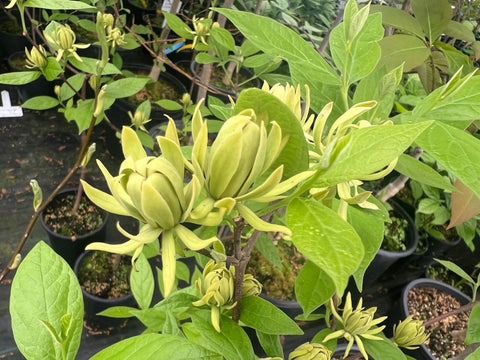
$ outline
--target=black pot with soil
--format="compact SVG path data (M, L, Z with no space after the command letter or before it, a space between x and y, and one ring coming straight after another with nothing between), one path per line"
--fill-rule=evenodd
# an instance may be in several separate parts
M49 82L42 75L35 80L27 84L23 85L16 85L15 88L17 91L20 100L24 102L29 99L38 96L48 96L55 97L54 88L54 81ZM26 59L25 50L15 52L8 57L8 65L11 71L17 72L20 71L29 71L30 69L26 68Z
M76 214L72 213L73 206L76 198L77 189L66 189L59 193L40 215L40 223L48 235L50 243L53 249L69 263L73 267L78 256L84 251L86 246L93 242L104 242L106 238L107 223L109 215L106 211L97 207L83 194Z
M416 319L424 321L428 321L436 317L454 310L469 303L472 300L466 295L457 289L443 282L430 279L423 278L412 281L403 288L399 306L395 306L395 313L391 315L391 318L396 320L403 319L411 315ZM426 331L429 335L429 339L417 349L413 350L403 350L409 355L418 360L425 360L448 359L456 356L465 350L465 336L469 318L468 313L460 313L448 317L426 327Z
M85 323L87 328L94 333L98 331L110 331L126 324L127 319L121 318L114 318L98 315L97 314L113 306L128 306L132 307L136 306L136 302L130 289L129 278L132 267L130 256L116 254L100 251L84 251L77 260L74 267L74 271L79 281L81 287L84 300L85 318Z
M364 285L370 285L380 277L384 273L396 262L411 255L417 247L418 243L418 233L413 220L404 209L395 202L391 200L392 210L390 211L391 223L385 223L385 229L384 240L374 259L369 266L364 277Z
M12 14L11 17L2 14L0 17L0 54L2 58L6 59L15 52L24 51L25 47L30 48L31 45L26 38L22 34L22 30L20 22L19 17Z

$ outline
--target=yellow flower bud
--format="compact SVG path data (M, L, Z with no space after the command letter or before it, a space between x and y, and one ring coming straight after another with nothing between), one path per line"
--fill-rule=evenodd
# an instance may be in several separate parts
M425 328L422 321L413 319L412 316L410 316L397 324L399 325L394 325L394 341L399 347L403 347L410 350L418 348L422 344L428 339L429 335L425 333Z
M211 318L212 324L217 331L220 331L220 308L231 309L237 304L234 302L235 284L235 268L233 267L227 268L225 262L216 263L212 260L210 260L205 267L203 272L203 276L196 281L196 286L201 298L200 300L193 302L193 306L198 306L209 305L211 308Z
M54 88L54 92L57 97L59 97L61 92L61 86L59 85L55 85Z
M30 69L32 69L37 68L41 70L45 69L48 64L47 59L47 55L46 51L41 44L37 47L33 47L30 51L30 53L25 47L26 63L26 67Z
M148 118L144 112L138 110L137 109L133 115L132 115L131 111L128 111L128 114L131 120L132 125L136 126L135 127L143 130L146 131L144 124L148 123L151 119Z
M244 277L242 291L242 297L253 296L257 296L261 293L262 289L262 285L258 280L254 278L252 274L245 274Z
M65 24L67 25L57 27L57 43L60 47L61 49L66 50L72 49L74 44L76 40L76 36L75 34L68 24Z
M103 20L103 23L104 27L112 27L114 23L114 19L113 15L108 13L104 13L102 16Z
M289 360L330 360L332 352L328 348L321 344L317 343L310 343L308 342L301 345L289 354Z
M189 105L191 102L191 98L189 93L184 93L182 96L182 103L186 105Z

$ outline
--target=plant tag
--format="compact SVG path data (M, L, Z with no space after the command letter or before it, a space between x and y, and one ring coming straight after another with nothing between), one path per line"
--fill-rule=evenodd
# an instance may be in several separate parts
M0 117L21 117L23 116L23 112L21 107L19 106L11 106L10 95L9 97L9 92L5 90L1 90L1 96L2 106L0 106Z

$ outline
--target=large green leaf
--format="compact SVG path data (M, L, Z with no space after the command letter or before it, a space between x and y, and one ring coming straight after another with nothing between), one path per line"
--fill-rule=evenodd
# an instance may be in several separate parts
M84 101L80 99L77 103L77 107L72 107L68 108L65 112L65 116L68 121L75 121L79 130L79 134L88 128L93 117L94 107L94 99L89 99Z
M309 200L295 199L287 207L287 226L293 231L292 239L296 247L309 259L322 269L331 279L335 283L336 292L341 296L347 284L349 277L356 271L364 256L364 248L361 239L352 226L342 219L336 212L317 201Z
M10 301L10 312L12 320L12 328L15 340L19 349L27 359L62 359L60 345L56 343L42 322L49 325L54 332L61 338L65 349L66 359L74 359L79 348L83 324L83 300L81 290L76 277L69 265L48 246L43 242L38 242L20 265L12 283ZM70 318L70 325L67 329L62 324L62 319Z
M107 85L106 90L106 96L113 99L127 97L135 94L142 89L150 81L150 77L133 77L131 78L126 78L117 80L112 82Z
M374 258L380 247L383 240L384 228L384 223L379 210L366 210L353 207L349 207L348 212L348 221L359 235L364 247L364 255L359 266L353 275L358 289L361 291L363 287L363 277L369 265Z
M464 131L442 123L436 122L418 137L417 142L428 154L432 156L445 168L453 175L459 179L478 196L480 196L480 141L470 134Z
M31 98L24 102L22 105L23 108L37 110L44 110L53 108L59 105L59 103L58 99L48 96L38 96Z
M480 348L477 348L476 350L465 358L465 360L480 360Z
M446 190L455 191L455 187L444 177L437 172L431 167L409 155L403 154L399 157L398 162L395 168L395 170L408 177L412 179L427 185Z
M297 301L299 302L305 314L308 315L327 301L335 293L335 285L328 275L312 261L307 261L302 268L299 273L295 283L295 293Z
M166 334L142 334L144 335L135 336L116 343L102 350L89 359L92 360L116 360L120 358L123 360L186 360L190 359L195 360L219 360L222 358L217 354L213 353L203 347L193 343L184 338L184 337Z
M131 270L130 277L130 284L132 292L140 308L145 309L149 307L153 296L154 288L154 279L151 266L146 258L143 254L137 259L135 268Z
M467 74L475 70L475 67L472 62L468 55L464 53L455 47L440 41L435 41L434 46L440 50L448 62L448 71L449 75L453 75L458 69L462 68L462 74L466 75Z
M240 321L246 325L266 334L275 335L300 335L304 332L299 328L297 324L278 308L268 301L256 296L250 296L242 299L240 313Z
M284 356L283 350L279 335L275 335L265 334L256 330L256 334L259 341L266 354L271 357L278 357L283 358Z
M452 16L452 9L448 1L449 0L412 0L411 3L412 10L416 18L420 24L424 32L431 43L439 37L447 26Z
M97 69L98 59L92 58L82 57L82 61L80 61L71 55L68 60L74 67L84 72L92 74L97 74ZM108 62L102 72L102 75L106 75L121 74L121 71L114 65Z
M349 85L366 76L374 70L381 56L381 49L377 42L383 38L384 30L381 23L381 16L378 14L369 15L362 28L358 32L346 31L344 22L333 29L330 35L330 50L334 61L336 65L340 70L346 84ZM361 20L354 16L352 27L358 27L357 22ZM346 33L352 33L356 36L352 38L346 38Z
M403 64L404 68L404 71L409 71L423 63L430 53L430 51L422 40L414 36L405 34L393 34L395 35L388 36L382 39L379 43L382 50L382 57L379 63L379 66L386 66L388 70L395 68Z
M36 8L46 9L53 10L79 10L96 9L96 7L89 5L83 1L61 0L28 0L24 2L24 6Z
M27 84L35 80L41 76L41 71L19 71L17 72L12 72L8 73L0 74L0 84L11 85L22 85Z
M257 117L257 121L263 121L268 126L269 122L276 121L282 130L282 136L288 136L288 140L287 144L272 167L275 168L282 164L284 165L284 177L290 177L308 168L308 149L300 123L286 104L285 104L275 96L259 89L252 88L242 91L239 96L234 111L235 115L243 110L250 108L254 110Z
M450 83L432 92L417 105L412 112L413 116L423 117L437 120L447 122L451 125L458 121L463 126L466 121L473 121L480 118L480 76L474 76L463 81L459 81L457 87L455 84L451 85Z
M422 28L418 22L415 18L405 11L392 6L376 5L370 5L370 13L374 13L379 12L382 14L382 22L384 25L393 27L402 31L403 32L418 36L421 40L425 37Z
M217 332L214 328L209 320L195 314L192 318L192 322L183 325L183 329L187 337L191 342L203 347L215 353L220 354L226 359L239 360L250 360L254 358L253 348L247 335L241 326L226 316L221 316L220 321L221 332Z
M476 41L475 36L471 30L465 25L461 23L456 21L450 20L444 30L444 33L449 36L453 37L457 39L462 40L469 42L472 42Z
M355 179L360 179L366 175L380 170L386 166L403 153L423 131L431 125L432 121L426 121L416 124L388 126L390 125L373 126L362 128L352 132L348 143L331 166L317 179L316 186L320 187L324 187Z

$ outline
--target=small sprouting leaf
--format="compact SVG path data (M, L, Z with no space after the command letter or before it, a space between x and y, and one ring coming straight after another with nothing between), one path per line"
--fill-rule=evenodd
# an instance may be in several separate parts
M447 260L433 259L438 262L444 266L449 270L453 272L459 276L472 284L475 284L475 282L472 277L471 277L462 269L459 266L452 262Z

